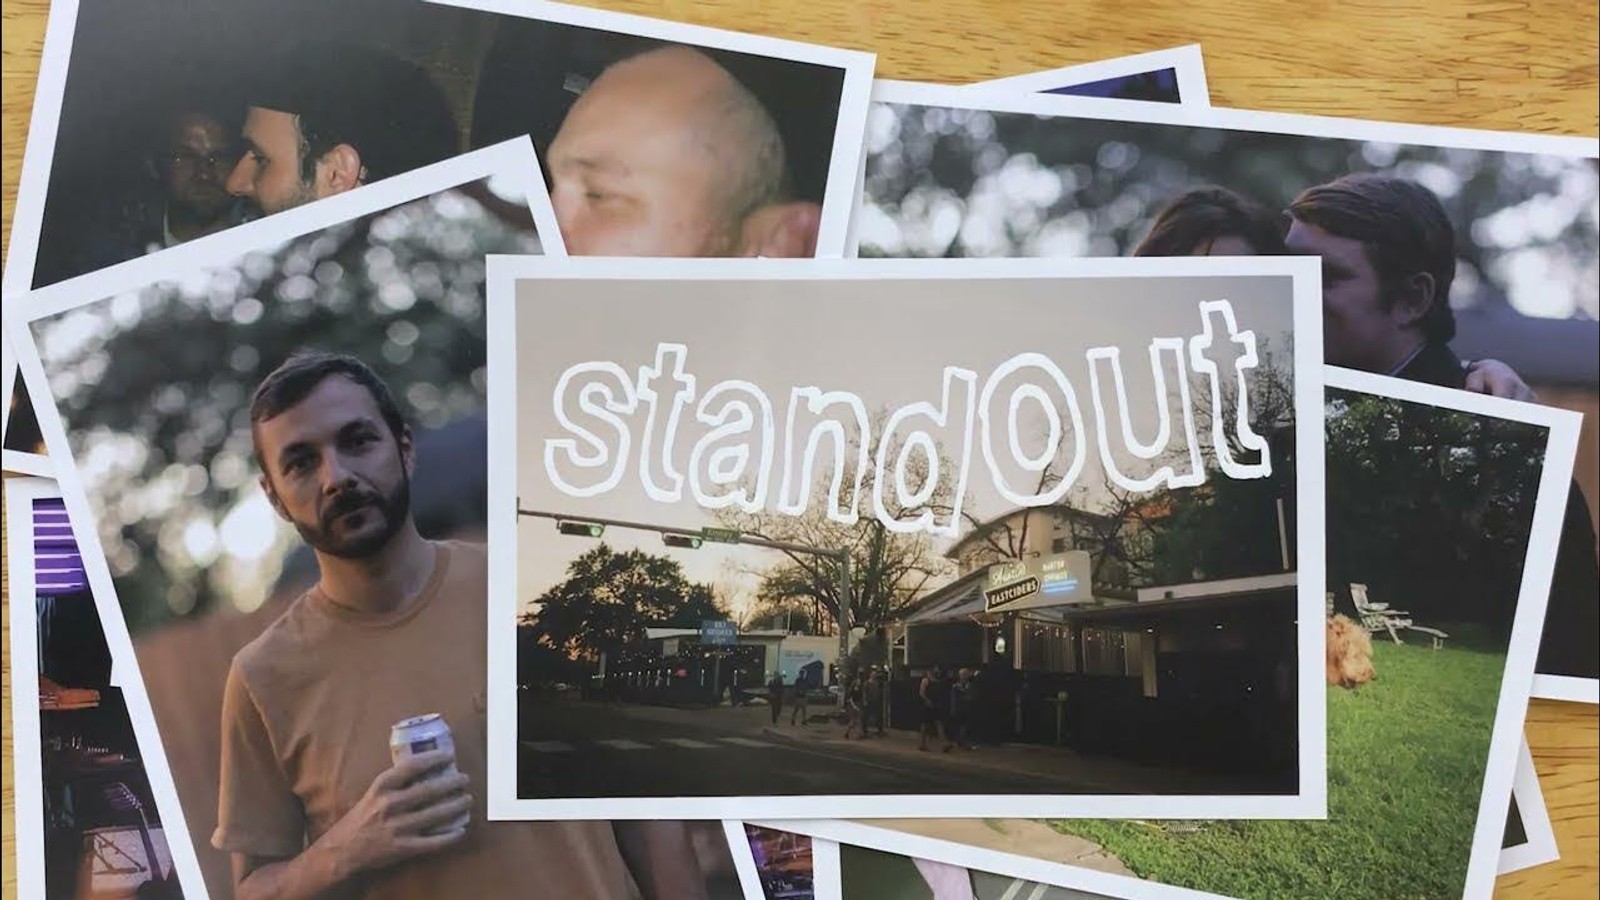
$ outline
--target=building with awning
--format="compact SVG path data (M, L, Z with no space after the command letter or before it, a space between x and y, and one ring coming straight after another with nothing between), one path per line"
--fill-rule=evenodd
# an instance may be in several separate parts
M935 665L947 674L964 667L977 673L976 729L981 739L1060 744L1082 751L1157 762L1179 762L1230 771L1269 771L1292 791L1297 731L1295 679L1297 578L1294 571L1122 589L1096 588L1092 554L1081 549L981 564L924 598L888 627L889 661L898 681L892 721L905 726L917 722L916 684ZM1043 526L1037 541L1058 540Z

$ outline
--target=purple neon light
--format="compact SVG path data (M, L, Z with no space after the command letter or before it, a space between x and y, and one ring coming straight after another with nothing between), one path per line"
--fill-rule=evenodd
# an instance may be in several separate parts
M33 524L36 593L44 595L61 594L85 590L88 586L81 555L71 529L63 501L59 498L43 498L34 501Z

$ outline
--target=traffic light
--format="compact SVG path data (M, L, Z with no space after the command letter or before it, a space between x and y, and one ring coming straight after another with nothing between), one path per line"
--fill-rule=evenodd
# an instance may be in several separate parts
M689 549L699 549L703 541L699 536L669 533L665 533L663 537L665 544L670 547Z
M595 523L576 521L557 521L558 530L561 534L594 538L598 538L604 533L604 525Z

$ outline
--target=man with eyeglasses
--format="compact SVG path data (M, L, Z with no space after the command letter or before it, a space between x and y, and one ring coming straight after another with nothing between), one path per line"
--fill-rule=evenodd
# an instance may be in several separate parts
M199 105L175 107L162 121L154 150L146 160L146 169L154 188L120 200L117 208L103 215L86 243L77 272L92 271L221 231L245 221L247 206L229 194L224 185L236 157L238 124L226 120L226 116Z

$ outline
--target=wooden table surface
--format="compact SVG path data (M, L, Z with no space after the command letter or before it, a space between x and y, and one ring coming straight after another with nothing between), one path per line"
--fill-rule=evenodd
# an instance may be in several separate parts
M1214 105L1493 129L1595 136L1600 112L1596 38L1600 17L1593 0L1403 0L1382 4L1245 0L1158 0L1141 4L1085 0L1067 4L1043 0L611 0L591 6L876 52L880 77L965 83L1200 41ZM1594 707L1534 701L1526 728L1562 855L1561 862L1501 878L1494 896L1500 900L1595 897L1600 883L1600 733ZM8 238L48 8L46 0L3 0L3 229ZM16 897L9 667L4 694L4 898Z

